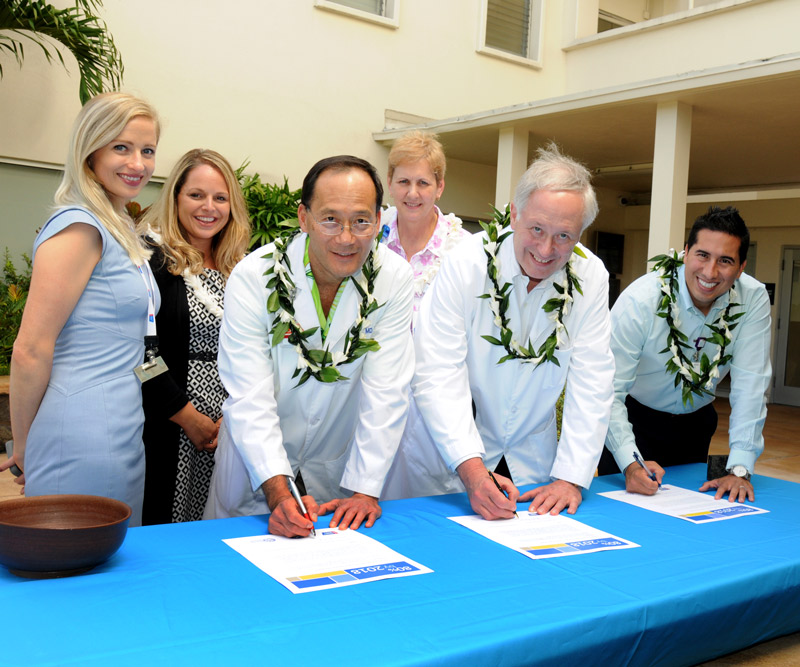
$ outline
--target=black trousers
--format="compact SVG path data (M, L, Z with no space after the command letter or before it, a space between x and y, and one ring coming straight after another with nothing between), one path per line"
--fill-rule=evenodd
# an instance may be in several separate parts
M718 417L712 403L693 412L685 414L674 414L657 411L646 406L629 396L625 400L637 447L645 460L654 460L663 467L691 463L706 463L711 439L717 427ZM598 467L598 475L612 474L620 472L612 454L608 449L604 448Z
M502 456L495 469L494 472L501 475L506 477L513 482L506 460L504 456Z

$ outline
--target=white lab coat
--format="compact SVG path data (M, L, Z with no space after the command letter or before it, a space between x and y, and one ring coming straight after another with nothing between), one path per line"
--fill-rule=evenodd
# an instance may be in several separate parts
M410 326L413 293L411 271L402 259L382 246L377 251L381 267L373 293L381 307L369 317L373 336L381 347L338 369L350 380L323 384L312 377L297 388L299 377L292 378L298 363L298 352L285 340L272 349L269 334L275 315L267 312L266 271L273 261L263 257L274 249L271 245L255 251L236 266L228 281L219 349L219 372L229 396L223 406L223 420L205 518L220 518L269 512L260 484L276 475L292 475L300 470L309 493L320 503L359 492L378 497L404 428L408 406L409 383L413 373L414 357ZM306 329L320 326L303 262L306 237L303 233L294 239L286 252L297 291L294 303L296 320ZM356 319L361 297L348 279L331 323L325 344L333 351L343 351L345 335ZM311 349L323 347L319 330L307 340Z
M479 455L491 471L504 455L515 484L545 483L558 478L589 488L604 444L613 394L614 363L609 347L608 274L600 260L581 245L587 259L574 255L573 267L582 284L583 295L577 294L565 322L569 338L556 353L560 366L548 361L538 367L516 360L496 363L507 352L483 339L482 335L500 336L487 300L477 297L490 291L481 233L464 242L445 258L441 271L421 303L415 332L416 370L412 385L416 402L442 458L439 468L431 470L429 452L416 454L424 467L415 467L413 460L406 476L417 480L413 495L430 495L464 488L453 471L464 461ZM509 282L514 286L509 301L510 327L518 336L527 320L535 350L539 348L553 330L554 323L540 307L557 293L552 283L565 281L564 268L526 294L527 282L514 255L513 236L509 236L498 252L500 262L499 285ZM557 443L555 404L566 383L561 440ZM477 417L473 419L471 399L476 403Z

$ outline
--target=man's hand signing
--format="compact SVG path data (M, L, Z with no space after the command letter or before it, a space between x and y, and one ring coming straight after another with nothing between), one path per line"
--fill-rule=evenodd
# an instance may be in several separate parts
M519 496L519 491L509 479L496 473L494 476L501 488L508 494L508 498L497 488L481 459L477 457L465 461L457 467L457 472L466 488L472 509L486 520L505 519L514 517L516 510L516 501Z
M287 537L306 537L310 534L313 527L313 521L317 520L320 509L313 497L307 495L302 498L311 519L311 522L303 516L287 485L286 478L282 475L278 475L261 484L271 511L269 519L268 529L271 534Z
M665 473L664 469L654 461L646 461L645 463L650 471L654 473L656 477L656 481L652 481L642 466L635 462L626 467L625 474L626 490L630 493L638 493L644 495L654 495L658 490Z

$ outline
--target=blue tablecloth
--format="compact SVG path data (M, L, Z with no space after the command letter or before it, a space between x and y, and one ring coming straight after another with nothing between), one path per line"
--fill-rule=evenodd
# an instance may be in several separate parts
M756 504L771 513L698 526L601 497L596 493L623 487L621 475L596 479L574 518L640 544L641 548L534 561L490 541L444 518L472 513L464 494L383 503L383 516L367 534L434 570L432 574L376 582L295 596L220 540L265 532L266 516L130 529L122 549L104 565L79 577L44 581L24 580L0 571L0 603L7 617L0 665L162 665L251 664L322 665L492 664L689 665L777 636L800 630L800 484L756 476ZM668 482L696 490L704 479L705 465L670 468Z

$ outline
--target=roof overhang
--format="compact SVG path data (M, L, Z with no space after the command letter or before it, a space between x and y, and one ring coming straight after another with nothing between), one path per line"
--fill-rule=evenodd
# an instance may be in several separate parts
M800 182L800 52L774 58L716 68L509 106L452 118L410 124L373 133L374 140L386 146L411 128L437 132L449 158L487 165L497 165L498 133L501 128L514 127L530 133L529 161L537 147L553 139L567 152L592 168L652 164L657 108L661 102L678 101L693 107L689 183L690 192L797 188ZM633 193L650 191L651 173L644 168L597 174L596 185Z

